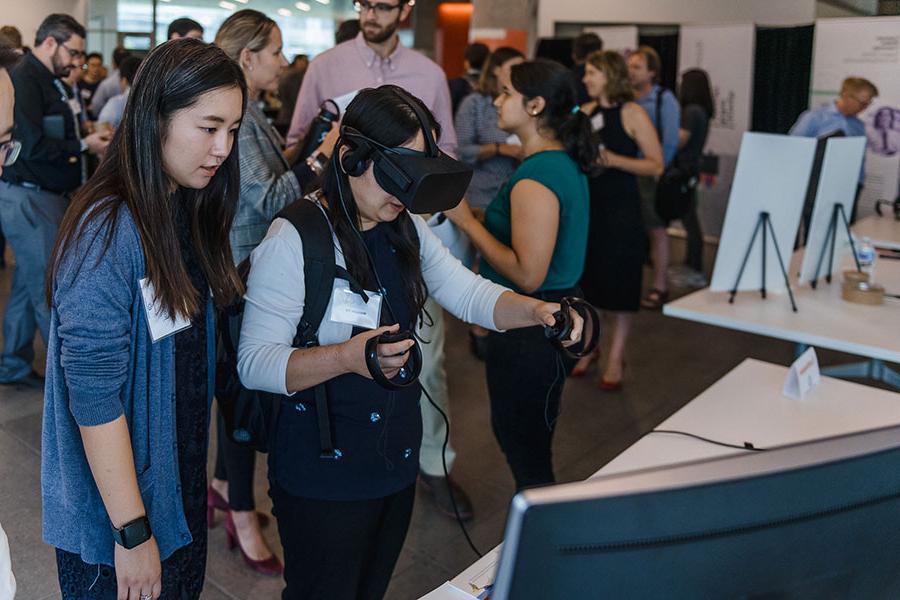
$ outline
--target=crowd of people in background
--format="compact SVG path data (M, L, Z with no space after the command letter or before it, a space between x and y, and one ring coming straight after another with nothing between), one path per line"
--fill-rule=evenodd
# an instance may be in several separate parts
M444 349L444 309L471 323L471 350L485 362L493 431L519 489L554 483L551 448L566 376L584 376L598 363L597 389L611 394L624 386L632 318L640 308L657 310L670 298L670 216L657 210L659 180L674 169L690 181L682 214L688 249L676 283L690 287L704 286L704 241L696 181L716 107L709 76L698 68L682 73L677 91L659 85L663 65L655 49L643 45L624 57L591 32L574 38L571 70L546 59L529 60L520 48L472 43L465 49L463 74L450 80L433 61L401 43L396 30L414 9L409 1L361 2L358 17L336 28L335 47L315 57L284 57L282 32L273 18L251 9L234 12L211 37L198 22L184 17L169 24L167 41L146 54L115 48L108 69L101 54L86 51L86 30L68 14L46 17L29 49L14 26L0 27L0 225L16 259L4 318L0 382L45 388L42 476L45 541L56 549L63 598L79 598L89 588L96 598L197 598L203 586L208 530L222 511L228 541L256 573L285 576L285 598L377 598L384 595L406 535L417 482L445 515L469 521L475 512L469 495L451 476L457 450L447 439L450 412ZM239 369L246 386L280 395L282 408L267 466L284 564L261 535L271 518L257 511L253 492L256 452L231 440L219 414L214 474L205 485L215 339L214 312L247 294ZM284 281L304 281L302 239L281 212L298 202L314 204L331 222L339 266L365 289L378 289L396 312L372 331L328 322L319 331L319 347L292 347L308 291ZM474 174L461 205L427 220L407 213L372 174L373 147L423 153L432 137L442 152L470 166ZM411 409L393 409L395 397L373 383L362 361L362 344L398 324L424 338L421 385L401 392ZM577 361L561 357L543 336L561 297L584 297L609 319L608 345ZM849 77L834 104L802 114L791 134L813 136L839 128L851 136L865 133L857 116L879 92L869 81ZM347 441L342 460L325 465L317 454L315 385L326 385L337 407L334 430ZM327 100L356 95L309 155L300 156L313 122ZM165 314L189 321L192 327L160 335L143 315L145 294L157 299ZM383 369L402 368L410 345L402 342L378 346ZM33 338L38 330L49 350L45 377L33 371ZM441 245L448 229L468 240L449 254ZM372 280L369 262L389 283ZM0 592L7 587L0 551Z

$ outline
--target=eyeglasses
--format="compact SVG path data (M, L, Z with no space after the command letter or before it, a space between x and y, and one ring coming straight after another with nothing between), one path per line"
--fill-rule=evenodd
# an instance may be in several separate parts
M15 139L11 139L7 141L0 143L0 165L7 167L15 163L21 151L21 142Z
M68 53L71 58L77 58L85 56L85 52L80 50L76 50L69 48L66 44L62 42L58 44L65 49Z
M850 95L851 98L858 103L861 107L866 108L871 105L874 99L872 98L867 99L863 100L854 95Z
M394 5L381 2L373 3L366 0L356 0L354 3L354 9L359 13L366 13L370 10L374 10L377 14L386 15L401 7L401 4Z

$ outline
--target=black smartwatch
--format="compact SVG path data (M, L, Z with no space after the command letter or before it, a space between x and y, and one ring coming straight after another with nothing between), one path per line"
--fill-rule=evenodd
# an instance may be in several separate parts
M148 540L152 534L150 523L147 517L143 516L128 523L121 528L116 528L112 525L112 533L114 541L125 549L132 549Z

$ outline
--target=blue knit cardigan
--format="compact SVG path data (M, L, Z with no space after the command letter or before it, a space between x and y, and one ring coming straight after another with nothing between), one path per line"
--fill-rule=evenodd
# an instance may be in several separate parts
M114 565L114 546L109 519L86 458L79 427L109 423L124 413L130 434L140 492L163 560L192 541L183 510L177 455L173 335L152 343L139 282L145 275L145 261L139 235L129 211L123 206L111 228L103 226L103 218L92 220L61 261L53 287L50 333L48 344L42 446L43 541L53 546L78 555L87 563ZM208 403L212 398L215 360L214 315L211 299L207 311ZM106 236L111 234L111 244L106 248Z

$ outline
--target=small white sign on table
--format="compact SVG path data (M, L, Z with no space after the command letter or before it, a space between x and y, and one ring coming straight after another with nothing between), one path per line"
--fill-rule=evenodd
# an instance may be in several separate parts
M796 400L802 400L810 390L812 390L820 382L820 372L816 354L814 348L810 347L792 364L785 382L783 390L783 394L789 398Z

